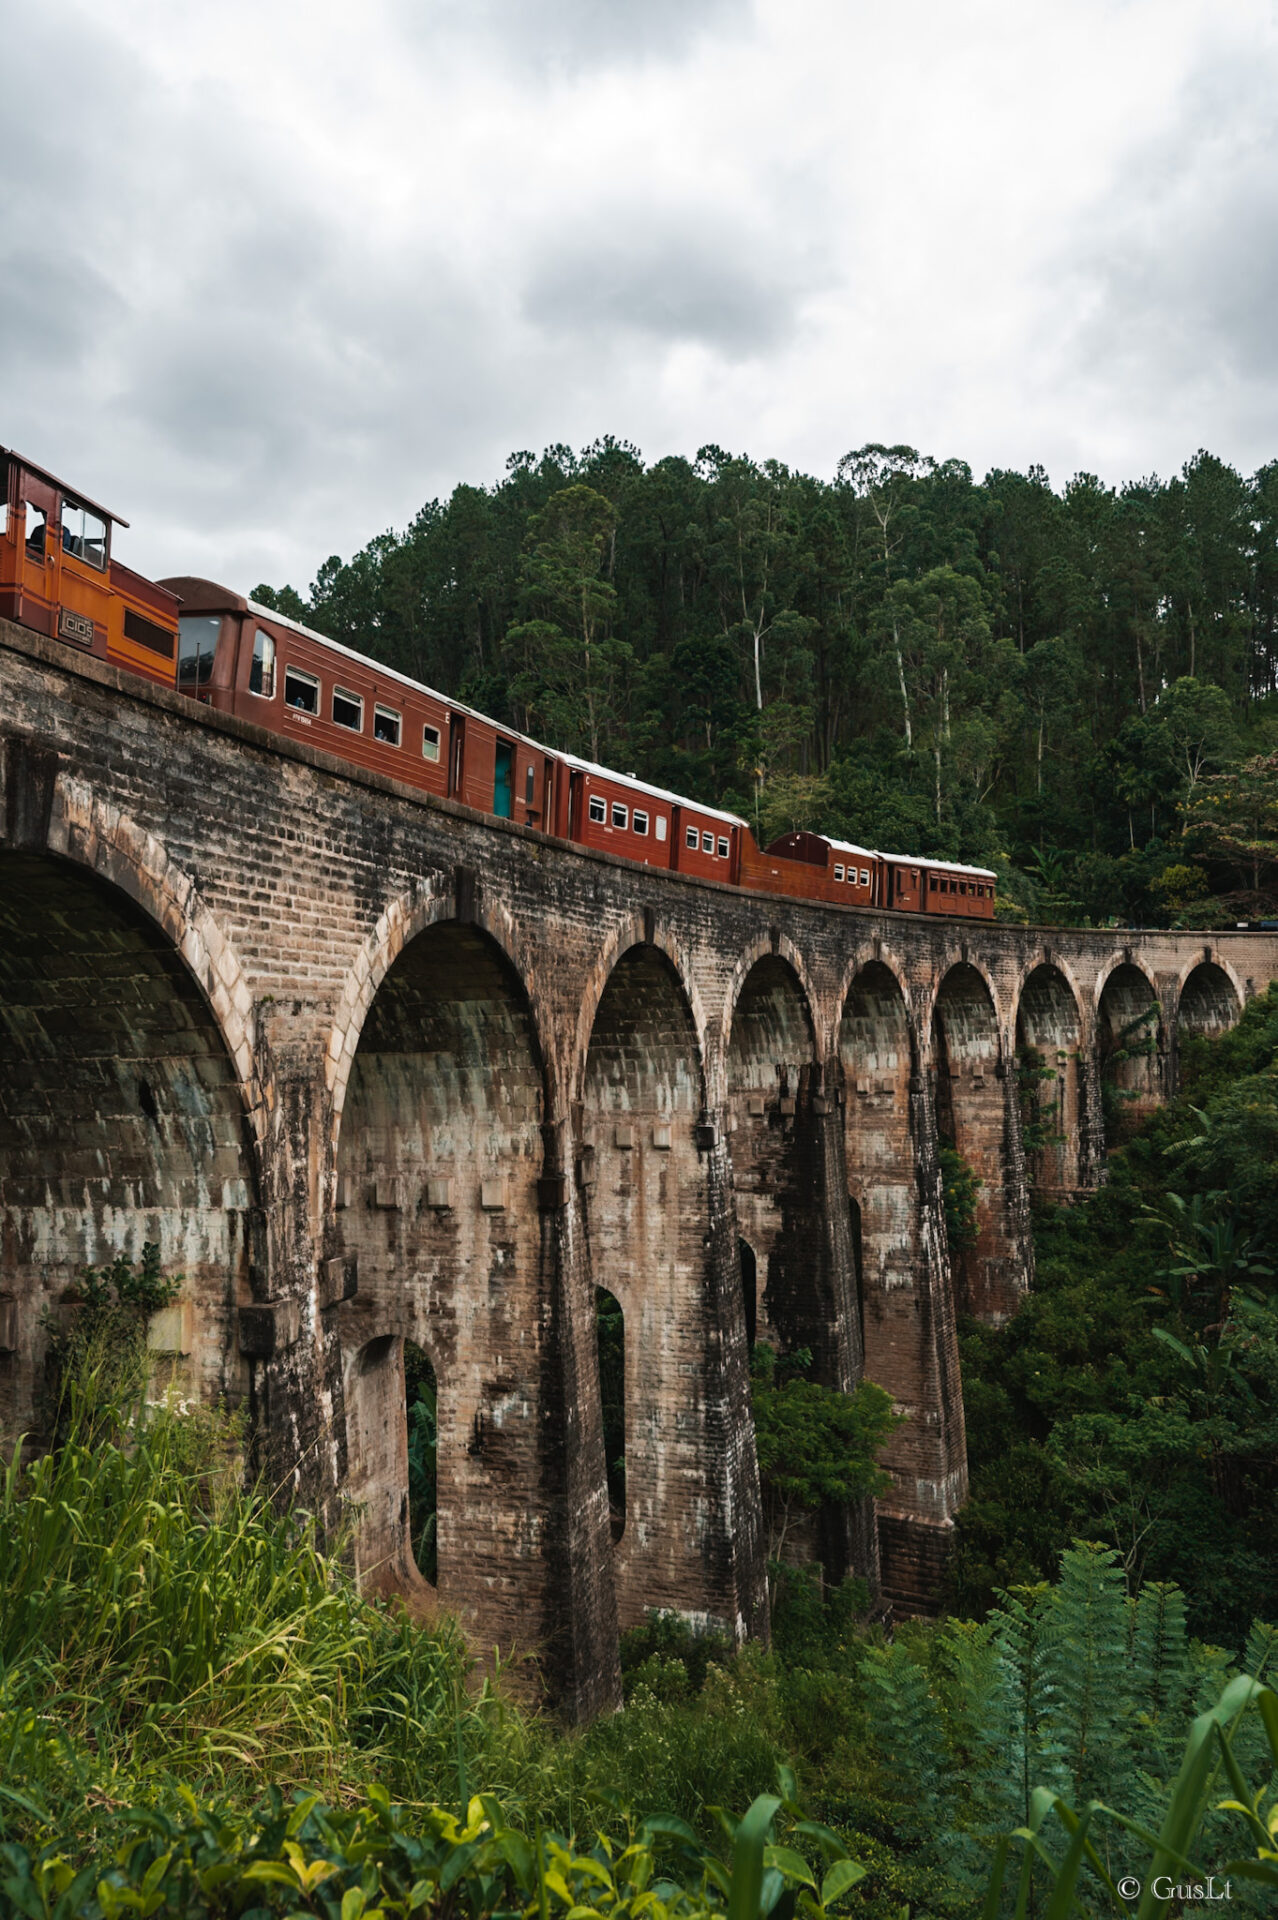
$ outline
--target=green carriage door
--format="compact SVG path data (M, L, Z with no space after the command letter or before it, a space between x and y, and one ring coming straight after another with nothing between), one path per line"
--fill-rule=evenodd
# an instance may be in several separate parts
M501 818L512 818L512 770L513 748L510 743L499 740L496 745L493 814Z

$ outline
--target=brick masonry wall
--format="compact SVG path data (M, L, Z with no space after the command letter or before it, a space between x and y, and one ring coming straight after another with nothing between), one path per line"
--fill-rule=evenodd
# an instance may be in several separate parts
M1109 1072L1111 1126L1174 1087L1179 1027L1218 1029L1275 971L1271 936L1038 931L834 909L641 870L423 796L124 677L16 628L0 625L0 918L0 1418L9 1433L37 1425L46 1308L56 1309L82 1266L153 1237L187 1277L184 1313L164 1337L180 1378L249 1408L261 1467L328 1518L357 1503L359 1564L369 1579L418 1586L407 1528L402 1342L430 1352L440 1382L440 1588L480 1637L536 1653L547 1691L583 1715L617 1698L617 1625L663 1604L746 1635L767 1633L762 1527L749 1404L740 1240L754 1249L757 1324L778 1339L812 1347L824 1378L851 1385L864 1365L909 1415L888 1456L894 1487L878 1518L826 1516L821 1551L874 1577L900 1606L927 1605L966 1484L954 1316L956 1289L991 1319L1010 1313L1032 1277L1016 1062L1017 1040L1067 1054L1062 1147L1039 1185L1086 1191L1103 1173L1101 1084ZM620 1540L609 1527L594 1328L594 1287L614 1292L626 1316L627 1512ZM956 1278L946 1258L937 1167L938 1120L982 1173L981 1241ZM1156 1001L1154 1049L1133 1052L1123 1032Z

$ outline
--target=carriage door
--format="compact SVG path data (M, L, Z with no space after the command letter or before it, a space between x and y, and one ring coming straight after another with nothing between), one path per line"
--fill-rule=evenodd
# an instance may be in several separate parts
M462 716L450 715L449 727L448 797L461 799L463 786L465 745L465 722Z
M19 512L24 515L24 524L19 534L18 576L19 598L17 617L19 622L51 636L57 632L56 605L58 594L60 531L57 526L57 494L54 488L27 472L21 475ZM80 633L66 636L82 640ZM87 643L93 639L91 624Z
M511 743L498 739L496 744L493 803L493 814L499 818L512 818L512 776L513 748Z

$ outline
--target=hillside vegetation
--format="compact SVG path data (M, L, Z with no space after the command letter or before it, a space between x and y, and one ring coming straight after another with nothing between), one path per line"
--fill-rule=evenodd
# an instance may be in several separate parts
M328 559L307 593L259 585L255 596L544 740L744 813L762 840L801 824L884 848L991 862L1001 870L1005 910L1047 920L1209 925L1272 906L1278 849L1278 462L1247 478L1202 451L1176 477L1111 488L1083 473L1055 492L1041 468L974 477L962 462L869 445L845 456L832 483L713 448L646 466L635 448L607 437L580 455L563 446L512 455L502 480L428 503L405 532L386 531L349 560Z

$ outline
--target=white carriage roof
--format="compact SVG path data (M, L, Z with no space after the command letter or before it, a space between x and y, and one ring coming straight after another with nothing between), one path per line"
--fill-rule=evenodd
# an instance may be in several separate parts
M721 821L738 827L747 827L748 823L739 816L690 799L686 796L656 787L632 775L623 774L568 753L561 753L557 756L570 768L600 777L642 793L646 796L691 810L708 819Z
M550 747L501 723L461 702L444 695L383 662L361 653L281 613L248 600L248 611L262 618L286 627L404 686L438 701L449 710L477 719L541 752L553 754L571 768L609 780L652 798L693 810L707 818L739 826L748 825L740 817L646 783L633 775L627 775Z

